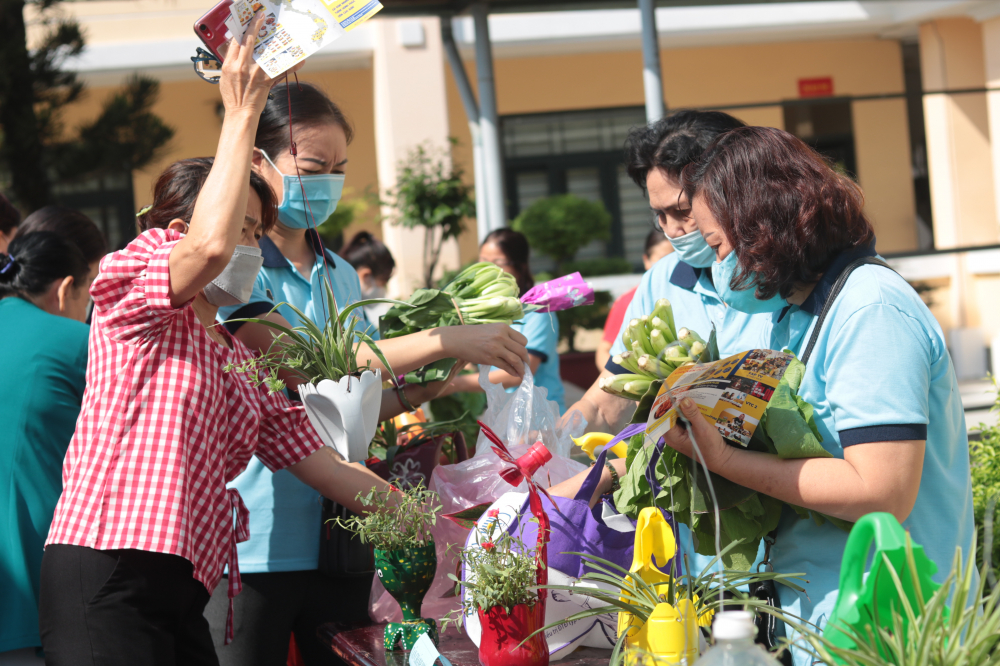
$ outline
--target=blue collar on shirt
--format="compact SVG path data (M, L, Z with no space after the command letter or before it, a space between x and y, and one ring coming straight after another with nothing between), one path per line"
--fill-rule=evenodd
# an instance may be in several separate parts
M259 242L263 258L263 266L270 268L279 268L288 267L288 261L281 252L276 245L268 236L264 235ZM333 255L328 249L324 247L318 233L313 228L306 231L306 241L313 250L319 255L319 248L323 248L326 254L327 261L331 269L336 269L336 263Z
M676 286L689 290L693 290L700 277L701 269L696 268L689 265L682 261L679 261L672 273L669 281Z
M874 239L868 246L847 250L836 256L820 278L810 294L799 308L816 316L820 314L829 297L833 287L843 270L854 260L862 257L877 256ZM780 322L792 306L787 306L779 314L777 321Z

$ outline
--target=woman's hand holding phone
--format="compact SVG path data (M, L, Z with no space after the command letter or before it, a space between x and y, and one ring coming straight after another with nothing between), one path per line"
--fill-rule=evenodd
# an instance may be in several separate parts
M233 38L226 49L224 62L221 69L220 88L224 106L227 114L245 111L257 118L265 106L269 92L278 79L271 79L253 59L254 46L256 38L264 23L264 13L259 10L240 41ZM303 63L299 63L286 73L292 73L300 69Z

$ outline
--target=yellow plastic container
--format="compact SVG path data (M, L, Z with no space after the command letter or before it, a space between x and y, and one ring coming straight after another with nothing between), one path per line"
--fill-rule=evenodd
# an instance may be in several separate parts
M574 443L582 449L588 456L592 460L596 460L595 451L597 447L604 446L614 438L614 435L603 433L589 433L577 438L573 438ZM627 443L623 441L614 445L609 451L619 458L625 458L627 453Z

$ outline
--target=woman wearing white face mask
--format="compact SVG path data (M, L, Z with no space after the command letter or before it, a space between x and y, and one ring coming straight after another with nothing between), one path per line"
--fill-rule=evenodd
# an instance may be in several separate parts
M391 253L386 246L369 232L363 231L357 233L345 247L340 251L340 255L357 271L361 287L361 294L364 299L383 298L386 293L386 286L394 271L395 261ZM390 304L377 303L364 307L366 315L374 324L390 308Z
M360 492L389 486L362 466L347 464L317 436L301 407L252 383L253 378L225 368L252 359L252 351L214 324L219 303L247 297L260 262L257 240L276 218L271 188L249 172L254 132L272 82L252 60L252 48L233 41L221 71L220 90L226 111L215 160L189 160L173 167L158 182L152 208L139 215L143 233L125 248L104 258L91 290L94 303L87 382L81 413L63 466L63 491L56 508L42 560L39 623L47 664L218 664L203 609L227 566L230 599L241 590L235 543L248 538L248 513L237 491L225 488L254 455L275 470L286 468L325 495L360 512L365 509L353 499ZM247 34L255 34L263 23L261 15Z
M324 322L327 315L323 283L329 280L340 308L363 299L358 275L349 263L326 249L312 227L322 224L334 210L342 192L352 129L341 110L317 88L305 82L277 85L260 118L254 145L253 170L269 183L278 197L278 223L260 241L264 262L248 304L221 308L218 321L265 316L300 325L297 315L286 305L268 315L278 302L298 307L312 322ZM316 637L316 625L327 621L366 619L371 577L330 577L319 571L321 504L315 491L287 473L273 471L253 460L233 483L255 515L269 516L269 522L259 521L251 538L238 549L248 593L238 599L234 642L218 651L223 665L275 664L284 661L292 631L306 664L340 663ZM478 364L496 365L519 377L527 360L524 337L504 324L439 328L378 343L395 372L401 374L449 356ZM426 386L406 386L401 397L394 389L384 390L380 418L386 419L436 396L444 387L439 383ZM263 325L229 322L225 327L251 349L266 351L273 341L273 330ZM218 641L225 624L225 597L218 590L206 612ZM382 365L365 346L359 353L359 364ZM377 338L377 328L360 309L355 311ZM290 388L297 386L297 377L285 377ZM294 156L290 134L295 138Z

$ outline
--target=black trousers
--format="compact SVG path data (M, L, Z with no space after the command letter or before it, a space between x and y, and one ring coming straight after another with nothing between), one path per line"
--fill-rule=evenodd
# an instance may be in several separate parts
M345 663L317 639L317 626L329 622L368 622L368 602L373 576L333 578L315 570L311 571L242 573L243 590L234 600L234 641L227 646L223 644L228 603L225 578L217 587L205 611L221 666L284 666L288 653L290 635L294 632L297 644L306 666L339 666Z
M203 613L210 596L204 586L192 577L193 567L189 561L178 556L135 550L102 551L84 547L65 545L50 545L45 550L41 570L39 621L41 637L47 666L218 666L208 624Z

